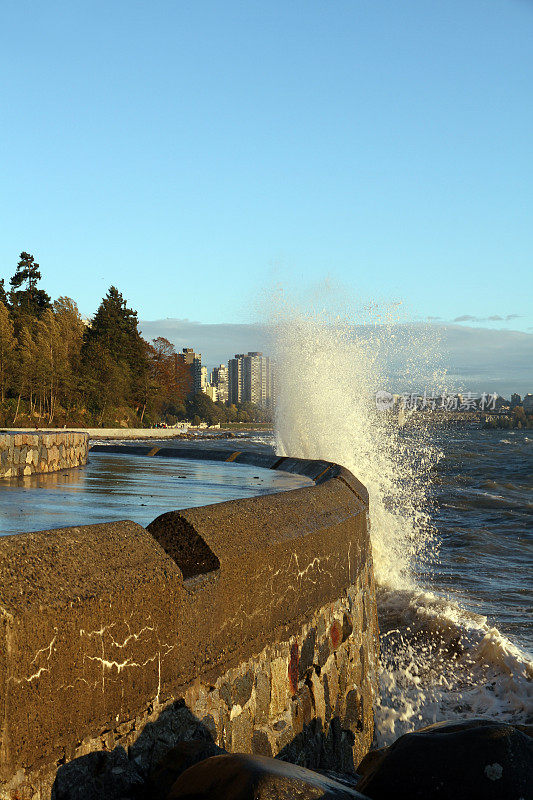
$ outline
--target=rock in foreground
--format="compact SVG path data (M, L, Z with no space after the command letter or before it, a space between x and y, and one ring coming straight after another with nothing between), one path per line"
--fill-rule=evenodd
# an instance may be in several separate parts
M211 757L189 768L177 779L166 800L320 800L368 800L358 792L332 779L304 768L271 758L241 754L230 754Z
M389 747L365 757L357 769L364 776L358 785L358 790L373 800L471 800L533 800L533 739L525 733L510 725L479 719L460 723L439 723L401 737Z

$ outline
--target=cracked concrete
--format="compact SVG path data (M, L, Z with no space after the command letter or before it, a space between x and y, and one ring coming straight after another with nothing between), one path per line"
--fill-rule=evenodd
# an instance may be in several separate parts
M0 683L1 691L0 796L47 800L57 766L97 750L134 746L146 724L154 725L180 697L219 745L257 746L276 754L285 748L295 758L303 758L310 745L303 735L303 719L320 720L325 736L337 737L329 718L342 718L344 698L356 681L364 699L365 721L358 720L353 747L361 753L371 740L371 696L377 652L377 622L364 491L326 464L316 474L334 473L317 486L162 515L146 529L126 521L0 538ZM202 576L202 582L183 578L172 536L173 524L180 524L180 547L186 545L187 530L202 544L202 562L220 565ZM307 671L322 662L330 664L322 674L339 686L328 687L328 719L321 719L318 684ZM318 632L305 646L308 660L311 640L314 648L309 668L298 674L298 654L312 627ZM351 627L343 625L345 614L351 614ZM180 734L167 732L165 742Z

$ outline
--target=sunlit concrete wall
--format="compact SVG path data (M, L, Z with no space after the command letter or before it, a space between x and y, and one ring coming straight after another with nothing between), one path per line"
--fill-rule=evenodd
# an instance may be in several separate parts
M125 795L148 775L165 753L182 740L199 739L228 750L276 755L305 765L350 770L370 747L373 733L372 701L376 686L378 647L377 617L367 516L368 500L365 488L347 471L329 463L214 451L211 457L307 474L316 484L295 490L164 514L146 528L124 521L0 538L0 706L2 717L0 748L0 798L68 798L70 786L89 785L97 772L101 798ZM154 449L137 447L138 454L152 454Z

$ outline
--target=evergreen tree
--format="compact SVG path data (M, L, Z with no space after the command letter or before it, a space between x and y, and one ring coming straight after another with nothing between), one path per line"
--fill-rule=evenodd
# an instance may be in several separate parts
M20 259L17 265L16 272L10 280L11 289L10 298L14 311L25 315L40 317L45 310L50 307L50 296L43 290L37 288L37 283L42 278L38 263L36 263L33 255L23 251L20 255Z
M13 385L15 362L14 356L16 343L13 326L7 307L1 300L0 303L0 398L3 403L5 399L6 391Z
M8 299L7 294L5 290L5 283L4 279L0 279L0 302L6 306L7 308L8 304Z
M87 328L84 339L83 352L84 363L95 375L99 374L104 382L108 380L100 367L95 370L96 365L90 362L95 358L99 358L103 350L107 355L104 363L114 366L109 370L116 376L115 366L124 373L124 381L120 382L123 387L122 396L116 396L116 403L132 401L136 404L138 409L146 402L148 367L147 345L140 335L138 329L137 312L127 307L126 302L116 287L111 286L107 294L103 299L90 326Z
M105 348L116 361L128 364L131 368L135 368L139 359L144 356L142 340L138 330L137 312L128 308L122 294L112 285L107 294L103 299L91 323L86 332L85 341L90 342L96 341Z
M84 370L84 383L90 412L97 415L96 422L97 426L102 425L104 419L113 418L113 409L125 403L130 387L131 378L128 367L123 364L119 365L112 357L109 351L97 341L93 340L88 345L84 345L84 354L83 358Z

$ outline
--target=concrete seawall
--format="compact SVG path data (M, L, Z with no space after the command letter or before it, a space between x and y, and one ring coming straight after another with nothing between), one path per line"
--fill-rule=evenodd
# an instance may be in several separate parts
M86 432L73 432L59 431L45 432L9 430L2 430L0 434L0 479L27 476L38 473L46 473L79 466L85 464L87 459L89 437Z
M72 788L98 781L98 797L126 797L177 742L194 739L214 748L279 756L312 767L352 770L371 745L373 730L372 704L378 657L377 619L365 489L349 472L334 464L230 452L141 446L126 448L141 455L233 461L306 474L316 485L281 493L163 514L145 529L129 520L0 538L0 675L2 722L0 746L0 798L62 799L74 796Z

